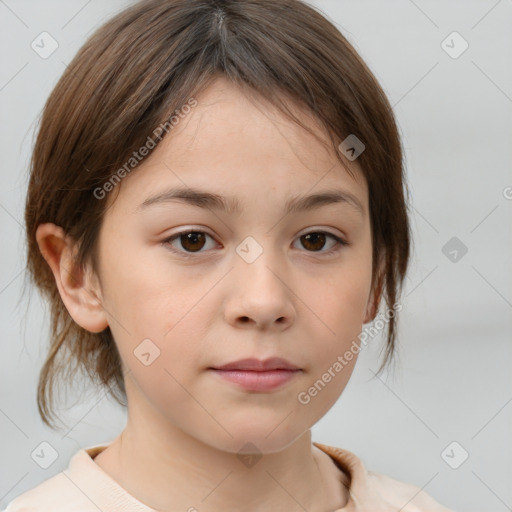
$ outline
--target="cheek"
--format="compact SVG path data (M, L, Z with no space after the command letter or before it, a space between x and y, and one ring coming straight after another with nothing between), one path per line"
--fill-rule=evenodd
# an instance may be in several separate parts
M339 267L339 272L332 272L327 280L323 280L322 288L309 291L307 304L322 322L323 327L327 336L331 336L335 340L349 336L357 335L361 329L371 286L371 270L366 269L360 265L348 265Z
M120 250L121 244L119 240L116 245L112 244L112 254L116 254L117 258L105 258L103 263L104 301L105 308L110 317L111 328L119 330L120 327L134 336L142 339L147 337L162 340L181 323L187 320L189 313L193 311L207 290L216 284L192 269L171 264L166 257L164 248L132 245Z
M360 341L359 336L362 330L364 316L370 291L371 281L371 258L366 261L362 257L353 259L350 264L340 267L340 271L332 273L330 279L325 284L322 291L317 290L309 295L310 299L308 304L315 313L314 323L317 327L314 345L315 349L311 356L315 362L312 371L312 384L319 382L311 392L322 396L314 400L317 412L323 407L334 403L346 385L354 368L359 352ZM312 330L312 338L316 331Z
M113 268L110 283L115 291L110 297L111 302L110 306L116 311L116 319L111 322L111 329L120 353L127 366L133 373L133 377L147 398L157 404L173 404L174 409L179 409L190 401L190 396L183 389L193 389L195 380L203 367L211 365L211 356L205 350L204 340L208 338L209 330L208 320L212 314L212 306L206 295L209 279L189 279L163 275L152 268L133 272L128 276Z

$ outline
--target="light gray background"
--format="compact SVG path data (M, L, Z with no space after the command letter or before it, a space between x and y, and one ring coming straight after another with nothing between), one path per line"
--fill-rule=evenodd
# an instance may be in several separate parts
M378 337L362 352L352 380L336 405L313 429L313 440L353 450L370 469L419 486L445 505L456 510L498 512L512 510L512 342L511 338L512 316L512 188L512 91L512 1L420 1L318 0L313 2L337 25L373 70L393 104L406 149L408 179L413 201L414 252L405 290L400 332L401 350L398 371L374 378L383 337ZM0 214L1 235L0 298L1 352L0 422L1 434L0 509L19 494L66 468L70 458L79 448L111 441L124 427L125 412L93 390L87 397L79 390L70 398L80 402L75 408L70 400L66 431L57 433L43 427L35 405L37 377L47 346L48 312L32 287L25 292L33 298L29 309L21 298L24 270L23 210L29 157L38 115L54 85L87 36L113 14L132 2L117 0L66 1L0 0L0 29L2 64L0 68L1 137ZM34 52L29 44L44 30L58 40L59 48L46 60ZM58 459L45 471L29 455L44 440L58 451ZM455 30L469 43L469 48L456 60L447 54L440 43ZM458 469L451 469L440 454L454 440L470 454ZM469 249L457 263L449 260L441 249L454 236ZM452 458L461 457L457 447Z

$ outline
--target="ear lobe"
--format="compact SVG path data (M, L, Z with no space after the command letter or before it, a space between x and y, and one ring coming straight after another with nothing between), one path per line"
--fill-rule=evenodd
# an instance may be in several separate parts
M100 299L101 293L97 278L90 267L82 268L77 266L75 258L77 248L75 242L66 234L62 228L51 223L46 223L38 226L36 233L36 239L41 253L52 270L61 298L72 318L78 325L91 332L101 332L109 325Z

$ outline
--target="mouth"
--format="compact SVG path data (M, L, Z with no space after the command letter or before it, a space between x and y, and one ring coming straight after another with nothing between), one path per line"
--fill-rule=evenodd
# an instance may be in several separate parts
M299 367L282 358L272 358L267 360L249 359L244 359L208 369L224 381L233 384L248 391L259 392L271 391L281 387L303 371Z
M260 360L255 358L248 358L232 362L219 366L214 367L215 370L224 370L257 371L264 372L262 371L285 370L299 370L299 368L287 360L282 358L275 357L264 360Z

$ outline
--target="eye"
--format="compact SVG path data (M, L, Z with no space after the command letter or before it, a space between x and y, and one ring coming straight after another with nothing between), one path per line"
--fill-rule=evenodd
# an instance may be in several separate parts
M171 250L184 254L186 257L189 253L191 254L198 252L205 246L206 237L211 238L213 237L202 231L183 231L172 236L164 240L163 243L171 246ZM185 251L173 248L173 242L178 241L181 246Z
M344 246L348 246L350 244L338 236L327 232L319 231L313 231L298 237L304 247L308 249L308 252L319 252L323 254L331 254L337 252ZM325 242L330 237L334 242L330 249L325 251L320 250L325 246Z
M205 246L208 238L213 239L210 235L205 232L196 230L190 230L177 233L166 239L162 243L168 246L173 251L187 257L195 253L200 253ZM341 238L331 233L320 231L313 231L300 236L298 239L305 248L310 252L316 252L327 255L339 251L342 247L351 245ZM326 250L322 250L329 238L333 241L330 249ZM176 249L175 242L178 242L181 247Z

